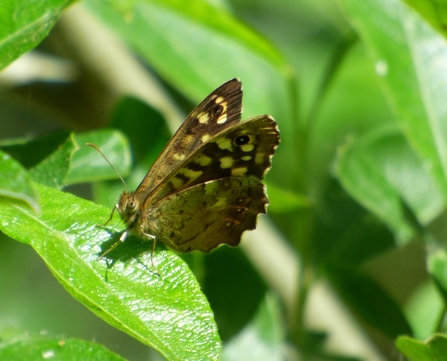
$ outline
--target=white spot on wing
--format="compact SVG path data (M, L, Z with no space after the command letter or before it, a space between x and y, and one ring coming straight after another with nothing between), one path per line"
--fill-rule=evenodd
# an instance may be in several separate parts
M207 156L203 154L201 154L194 159L194 163L198 164L201 166L209 166L212 162L212 158Z
M195 137L191 135L186 135L183 141L185 144L185 145L193 143L195 141Z
M186 177L190 180L186 183L190 183L196 179L203 174L203 171L195 171L188 168L181 168L178 173L181 174L182 174Z
M263 164L264 162L265 153L261 152L263 153L257 153L255 159L255 163L258 164Z
M224 150L228 150L232 151L232 143L230 139L225 138L221 138L216 140L216 143L220 149Z
M175 153L173 156L174 159L182 161L185 159L185 154L179 154Z
M227 120L227 115L228 114L224 113L217 119L216 123L217 121L217 124L224 124Z
M227 201L226 197L218 197L216 203L215 203L210 207L213 208L222 209L226 207L227 205Z
M174 176L170 180L170 182L175 189L178 189L183 186L184 183L183 180L178 178Z
M202 143L204 143L208 141L211 137L209 134L204 134L206 135L202 135L201 139Z
M209 120L209 114L205 112L200 113L197 117L198 121L202 124L206 124Z
M224 124L227 120L227 103L224 98L225 97L217 97L215 101L215 103L220 105L222 108L222 114L217 118L216 123L219 124Z
M231 175L234 176L244 176L247 171L247 167L241 167L237 168L233 168L231 171Z
M221 163L220 167L223 169L227 169L232 167L234 162L233 158L231 157L223 157L219 159L220 163Z
M244 152L249 152L253 150L254 148L254 144L246 144L241 146L241 150Z

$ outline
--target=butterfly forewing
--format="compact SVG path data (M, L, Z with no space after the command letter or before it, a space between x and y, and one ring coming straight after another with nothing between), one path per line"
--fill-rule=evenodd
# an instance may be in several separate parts
M241 82L237 79L232 79L221 86L214 91L206 98L191 112L178 130L171 139L163 151L153 165L135 192L135 195L141 203L154 189L159 184L191 154L205 142L221 131L239 122L240 122L242 106L242 87Z
M261 180L271 165L271 158L279 142L279 132L275 121L268 115L255 117L224 130L204 144L165 179L146 201L146 204L150 204L157 200L170 194L207 181L228 177L235 177L254 176Z

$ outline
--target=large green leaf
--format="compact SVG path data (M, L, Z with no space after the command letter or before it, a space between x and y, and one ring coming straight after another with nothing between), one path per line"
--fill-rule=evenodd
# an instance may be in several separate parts
M297 162L297 158L289 155L295 152L293 121L295 102L291 97L292 73L288 65L274 46L261 36L235 18L230 12L204 0L181 1L175 0L163 1L151 0L98 2L87 0L86 4L91 11L104 21L144 58L156 72L196 105L214 89L226 81L236 77L240 78L244 85L243 119L264 113L269 114L279 121L283 143L275 156L275 166L269 174L270 178L283 183L293 183L292 177L284 177L277 171L279 164L287 164L288 169L295 169L291 163Z
M2 142L0 146L3 150L11 155L23 165L26 169L31 169L43 162L54 153L56 153L59 149L63 148L65 143L72 141L69 131L60 131L41 136L33 139L12 139ZM74 148L73 144L68 148Z
M407 336L403 336L399 337L396 341L396 345L401 352L411 361L443 361L447 360L447 336L442 334L436 334L424 342L420 341Z
M7 197L25 202L29 206L32 208L35 213L40 213L40 207L38 201L38 196L32 185L31 178L22 165L9 155L1 151L0 152L0 197Z
M43 1L9 0L2 0L0 8L0 70L6 66L21 55L37 46L47 35L58 19L61 12L72 0L47 0Z
M281 320L278 300L271 294L267 294L252 321L236 336L225 345L222 354L222 361L242 361L249 360L266 361L285 360L285 355L283 325Z
M399 0L340 0L353 25L368 48L375 64L376 69L403 131L411 145L422 159L425 169L431 173L444 199L447 200L447 135L445 103L447 91L443 80L447 71L447 40L426 23L419 15Z
M445 309L445 301L442 297L435 283L431 279L418 287L416 291L412 294L410 299L406 303L405 308L405 312L413 330L415 338L424 339L428 337L438 330L440 322L444 317Z
M7 142L8 144L0 145L1 149L10 154L29 170L30 176L36 182L57 188L61 188L67 185L91 181L117 178L115 171L95 150L87 146L87 142L96 144L107 156L110 162L116 165L117 170L124 175L129 172L131 162L129 146L126 140L119 131L105 129L104 130L75 134L66 131L55 133L26 141L20 140Z
M447 303L447 253L445 249L439 249L431 252L428 258L428 269L435 282L438 287L443 298L445 303Z
M427 225L439 215L443 208L442 197L423 164L397 129L388 127L371 133L344 146L340 150L337 162L337 174L345 189L362 204L386 223L394 231L397 241L404 242L409 241L414 233L414 225L408 211L412 212L416 218L416 223Z
M126 177L126 182L128 187L132 190L136 189L162 150L168 142L171 135L164 119L160 113L145 103L133 97L124 97L115 107L111 115L109 122L110 126L117 129L125 135L131 149L134 162L132 172L129 173L126 167L126 173L122 172L123 168L119 167L121 175ZM99 182L94 184L94 188L95 200L102 204L111 206L115 205L120 195L125 187L121 181L116 176L108 179L115 179L115 181ZM129 155L129 150L126 146L126 154L124 155L123 150L115 147L103 150L112 163L117 166L121 166ZM101 164L101 170L106 166L111 169L101 157L97 153L93 162L99 166Z
M114 170L100 155L96 150L86 145L86 143L93 143L101 150L110 162L123 177L130 172L131 164L131 154L127 139L118 131L111 129L101 129L103 130L74 134L74 140L77 145L77 149L71 160L69 169L64 179L65 184L71 184L110 179L117 179L117 175Z
M43 360L47 359L61 361L101 360L116 361L123 361L125 360L104 347L95 343L82 340L58 338L38 335L40 336L27 336L10 340L6 342L0 343L0 360L21 361L26 360L30 361L37 360Z
M252 116L273 107L278 110L287 104L287 97L280 99L281 95L285 95L285 88L281 89L280 74L287 75L289 70L281 55L270 43L232 16L230 12L203 0L192 0L187 3L176 0L163 1L153 0L141 0L137 1L112 1L105 3L94 1L86 1L88 6L130 44L135 47L162 76L173 84L195 102L200 100L215 87L234 77L241 76L247 67L256 75L256 79L242 79L245 84L249 84L251 95L248 95L245 108L247 115ZM287 105L285 111L291 106Z
M394 300L370 277L360 270L340 265L333 264L326 267L326 273L331 283L337 290L340 295L356 314L389 337L394 338L401 334L412 334L411 328L402 311Z
M220 343L212 312L195 278L183 261L163 246L158 246L154 254L154 263L159 276L153 270L151 264L151 244L132 237L121 246L109 253L107 258L98 261L98 256L116 242L124 225L118 220L111 221L105 229L97 226L107 220L110 214L110 209L45 186L34 184L39 193L42 211L39 217L24 206L0 199L0 229L11 238L31 245L42 258L57 279L74 297L107 322L158 350L170 360L218 360Z
M443 0L402 0L404 1L418 11L426 21L432 25L433 27L447 38L447 3Z

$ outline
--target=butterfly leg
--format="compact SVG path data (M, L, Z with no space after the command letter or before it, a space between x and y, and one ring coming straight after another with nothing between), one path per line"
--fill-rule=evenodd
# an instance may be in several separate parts
M120 239L112 245L112 246L99 256L98 260L100 260L108 253L113 250L119 245L126 240L127 237L129 233L129 231L127 228L122 234L120 237Z
M122 234L120 237L119 241L122 242L124 242L126 239L129 233L129 229L126 229Z
M117 208L118 210L118 204L116 204L113 208L110 216L108 220L104 223L100 225L97 226L102 227L106 226L112 219L115 211Z
M113 250L119 245L123 242L120 240L116 242L109 248L99 256L98 260L100 260L107 254Z
M152 242L151 260L152 267L154 272L159 276L161 276L160 275L155 267L154 260L154 255L156 243L156 237L153 235L147 233L143 233L143 235L147 238L152 239L153 243Z

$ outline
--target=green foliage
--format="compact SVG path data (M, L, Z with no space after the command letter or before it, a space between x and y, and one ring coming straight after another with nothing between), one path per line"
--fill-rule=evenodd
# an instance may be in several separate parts
M110 222L106 228L97 226L109 218L110 210L52 188L33 183L41 206L41 215L37 216L26 207L7 201L2 202L2 217L0 227L5 234L17 240L31 245L45 262L53 274L69 293L106 321L143 342L157 349L172 360L192 359L196 351L210 359L216 359L220 345L211 310L194 277L185 264L171 252L164 250L157 251L153 261L159 276L151 268L151 244L132 239L111 255L113 263L109 265L105 260L98 262L98 257L120 238L120 222ZM54 160L70 157L74 136L69 136L64 144L38 164L32 177L44 183L53 182L54 187L62 182L57 176L64 178L70 168L79 176L75 168ZM121 139L107 131L102 136L98 133L77 135L78 139L91 138L99 141L103 138L105 148L112 152L122 149L116 142L112 147L109 138ZM97 169L84 164L83 173L84 179L94 179ZM196 346L202 344L202 351ZM57 171L58 163L62 169Z
M404 0L405 2L419 12L421 16L439 32L445 37L447 37L447 30L446 26L447 22L447 4L442 0L427 1L413 0Z
M381 331L390 337L394 338L401 334L411 334L412 330L401 310L395 302L367 275L358 270L336 265L331 265L327 267L326 272L331 283L338 291L341 296L345 301L355 312L364 317L367 322Z
M103 344L130 360L146 360L146 344L169 360L280 360L297 358L330 360L389 359L400 352L411 360L439 360L447 354L444 318L447 300L446 214L447 190L447 124L445 75L447 71L446 6L442 1L379 0L299 1L240 0L225 2L168 0L86 1L67 10L68 1L30 2L5 0L0 11L0 70L33 48L70 60L76 77L68 83L45 83L46 68L38 68L31 84L2 89L0 93L0 217L0 359L34 359L56 355L61 359L122 359L99 344ZM244 240L238 249L221 248L210 254L178 255L157 243L152 264L151 243L132 237L101 259L100 255L118 240L125 227L117 214L104 226L124 186L101 155L85 143L95 143L124 178L130 190L136 188L178 124L171 125L219 85L236 76L244 83L243 118L266 113L278 120L282 140L266 182L270 200L269 214L280 233L260 223L261 233L249 232L256 241ZM385 340L379 356L364 335L371 332ZM35 336L42 328L66 337ZM15 63L0 76L1 80L14 75ZM125 49L131 49L140 61L132 59ZM102 26L112 31L106 38Z
M429 175L424 170L424 166L397 128L393 127L392 129L383 128L376 132L372 132L358 140L345 145L339 151L339 156L337 160L337 172L345 188L378 217L382 219L393 230L398 242L403 243L410 241L416 226L409 218L408 209L413 212L417 222L426 224L434 220L443 208L442 196ZM415 187L415 183L421 186Z
M23 1L5 0L2 4L0 11L0 19L2 19L0 27L0 37L1 41L0 50L0 70L7 66L11 62L21 55L37 46L47 35L58 19L62 10L71 2L68 0L55 0L32 2Z
M397 339L396 344L399 349L409 360L420 361L438 361L447 359L447 336L439 334L435 334L428 340L424 342L417 340L407 336L402 336Z
M15 160L10 155L0 151L2 173L1 176L2 181L1 186L0 193L2 197L6 197L24 202L36 213L40 213L40 208L37 194L33 188L30 177L22 165Z
M260 361L282 360L283 349L284 335L281 327L280 312L280 306L277 299L272 294L267 295L253 319L249 322L245 328L228 343L222 353L221 361L233 361L253 359Z
M79 361L88 359L118 361L123 361L124 359L113 353L102 346L92 342L74 339L66 339L41 335L37 336L27 336L20 338L10 340L9 342L0 344L0 359L13 361L50 359Z

